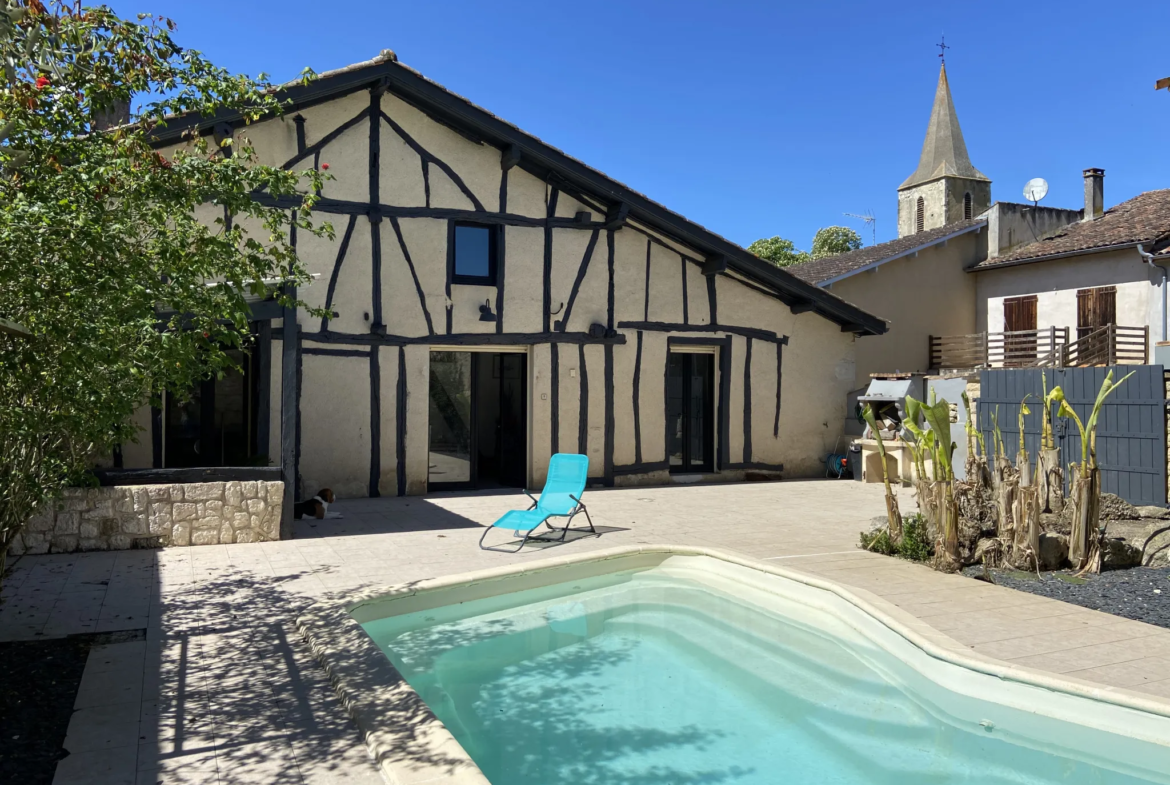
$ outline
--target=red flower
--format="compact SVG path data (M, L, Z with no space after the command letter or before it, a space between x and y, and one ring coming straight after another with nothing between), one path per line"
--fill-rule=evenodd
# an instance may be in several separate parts
M322 163L321 165L321 169L324 170L328 170L331 166L327 163Z
M35 85L38 90L45 88L51 84L50 80L46 76L42 75L36 78Z
M206 339L210 337L210 334L207 332L203 332L203 337Z

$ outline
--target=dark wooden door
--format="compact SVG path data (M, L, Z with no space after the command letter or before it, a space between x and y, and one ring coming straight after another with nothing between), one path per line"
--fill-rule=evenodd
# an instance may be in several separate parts
M1114 286L1077 290L1077 311L1078 365L1101 365L1110 362L1109 342L1110 336L1098 332L1104 327L1116 324L1116 290Z
M1004 299L1004 331L1009 334L1004 336L1004 365L1009 367L1028 366L1034 364L1036 359L1037 341L1036 337L1037 323L1037 295L1031 295Z

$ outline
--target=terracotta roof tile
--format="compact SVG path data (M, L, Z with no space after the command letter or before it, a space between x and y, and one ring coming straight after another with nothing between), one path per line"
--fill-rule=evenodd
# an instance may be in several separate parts
M794 275L810 283L817 284L844 276L877 262L902 255L941 239L985 224L987 219L975 218L944 225L938 228L909 235L887 242L785 268Z
M1153 245L1170 238L1170 188L1146 192L1105 211L1103 215L1090 221L1083 221L1064 226L1037 241L1016 249L1007 254L985 260L972 268L978 270L1039 261L1052 257L1148 242L1152 246L1146 250L1153 251Z

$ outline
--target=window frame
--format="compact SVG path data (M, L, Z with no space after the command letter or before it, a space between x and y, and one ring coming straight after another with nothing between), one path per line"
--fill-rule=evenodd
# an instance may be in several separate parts
M499 235L501 227L495 224L459 220L451 222L450 233L450 256L449 277L452 284L492 287L498 286L499 258ZM458 273L458 262L457 239L459 227L482 229L486 230L488 234L488 274L484 276L462 274Z

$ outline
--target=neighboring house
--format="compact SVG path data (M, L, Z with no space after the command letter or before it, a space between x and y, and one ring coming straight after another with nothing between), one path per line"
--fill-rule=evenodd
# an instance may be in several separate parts
M1041 359L1046 344L1043 333L1056 331L1070 343L1066 365L1083 355L1083 364L1145 361L1152 356L1153 343L1167 340L1167 268L1170 264L1170 189L1147 192L1107 210L1103 210L1103 172L1098 169L1086 170L1086 220L1069 225L1038 240L978 263L973 269L977 283L978 332L994 333L1037 331L1036 348L1022 338L1013 339L1023 354L1011 360L1020 365L1032 358Z
M123 466L215 466L225 462L272 461L307 494L327 485L343 496L419 494L445 487L541 486L550 455L559 451L589 454L591 475L604 484L663 483L678 479L741 479L750 471L814 475L843 426L846 393L854 382L855 335L880 335L886 326L879 318L766 262L437 85L385 54L377 59L324 74L311 84L282 90L291 104L286 116L244 126L237 117L177 118L163 132L159 145L174 150L185 130L249 136L264 162L289 168L330 166L315 218L334 222L336 240L299 236L298 254L317 279L297 294L334 314L325 319L283 312L270 301L255 305L257 344L243 375L205 384L194 402L142 415L152 439L123 451Z

